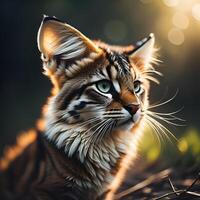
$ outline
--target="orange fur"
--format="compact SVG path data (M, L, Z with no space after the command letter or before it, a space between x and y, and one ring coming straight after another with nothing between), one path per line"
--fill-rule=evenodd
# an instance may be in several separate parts
M137 103L137 99L136 95L135 95L131 92L128 90L124 88L122 88L122 92L121 92L120 96L126 106L127 105L134 103Z
M4 155L4 156L0 161L0 170L5 170L13 160L15 160L24 150L27 146L35 141L36 137L37 137L36 132L34 129L30 129L29 131L18 136L17 141L15 146L9 147L5 150Z

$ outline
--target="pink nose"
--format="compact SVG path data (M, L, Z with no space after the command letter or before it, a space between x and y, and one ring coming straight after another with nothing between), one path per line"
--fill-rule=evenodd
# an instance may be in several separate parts
M126 106L125 105L125 109L132 115L133 115L137 112L139 108L139 104L130 104Z

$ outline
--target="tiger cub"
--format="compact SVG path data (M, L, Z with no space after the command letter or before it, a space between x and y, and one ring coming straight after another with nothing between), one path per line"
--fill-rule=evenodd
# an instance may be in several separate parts
M44 73L49 77L53 84L52 96L48 100L43 117L44 125L43 130L37 128L19 138L16 145L6 152L0 163L1 173L1 199L68 199L94 200L107 191L106 199L113 199L113 195L122 180L128 166L137 157L137 144L143 131L145 116L145 112L148 108L149 80L156 80L150 75L155 72L151 64L154 60L154 36L153 34L134 45L123 47L108 45L99 41L93 41L71 26L55 18L45 16L38 31L38 46L43 63Z

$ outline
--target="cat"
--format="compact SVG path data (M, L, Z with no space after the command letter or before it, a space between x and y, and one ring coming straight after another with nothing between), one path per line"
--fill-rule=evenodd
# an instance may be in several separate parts
M155 60L155 39L153 34L134 45L121 47L109 45L99 41L92 41L73 27L53 17L45 16L38 31L38 46L43 64L44 72L50 79L53 85L52 95L48 100L44 110L43 117L44 127L32 130L18 138L16 146L9 148L0 162L1 176L1 199L70 199L93 200L105 193L107 200L111 200L122 180L128 167L137 158L137 144L142 135L149 104L148 98L151 80L157 81L152 75L157 72L152 66Z

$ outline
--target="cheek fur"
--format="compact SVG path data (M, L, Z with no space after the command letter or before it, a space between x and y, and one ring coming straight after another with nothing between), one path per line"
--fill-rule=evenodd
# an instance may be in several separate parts
M74 123L78 123L83 121L87 121L89 119L93 118L97 118L101 119L103 115L104 112L105 114L105 107L109 102L109 98L107 98L103 97L96 92L91 89L87 89L79 98L80 99L73 99L66 109L65 111L66 115L65 114L66 119L69 124Z

